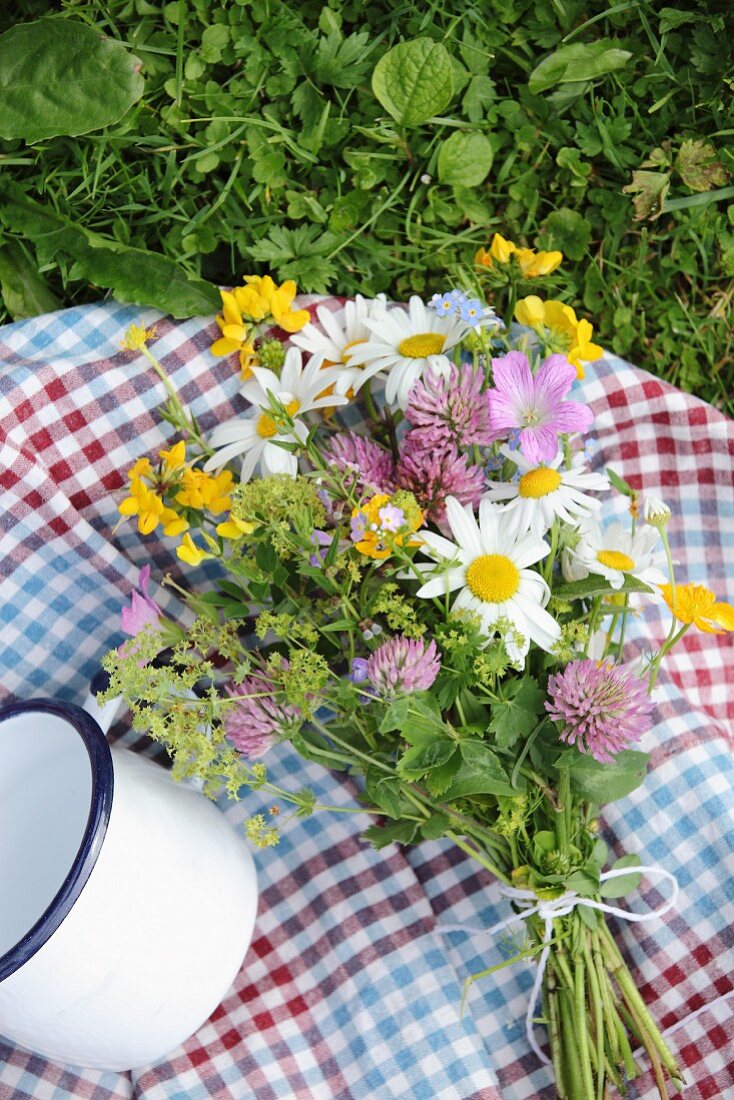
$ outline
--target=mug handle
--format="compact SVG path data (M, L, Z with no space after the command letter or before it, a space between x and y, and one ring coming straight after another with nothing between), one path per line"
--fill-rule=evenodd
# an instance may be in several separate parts
M106 689L109 684L108 674L101 668L93 678L90 684L90 691L82 707L99 725L102 733L106 735L120 708L122 701L122 696L115 697L102 707L97 703L97 695Z

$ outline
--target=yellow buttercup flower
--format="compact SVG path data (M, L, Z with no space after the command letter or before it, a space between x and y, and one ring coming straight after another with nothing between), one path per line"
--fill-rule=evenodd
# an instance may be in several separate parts
M584 319L578 320L573 308L557 300L544 301L534 294L518 301L515 311L515 319L521 324L531 328L536 331L543 341L547 352L564 354L576 368L578 378L584 378L583 363L597 360L603 356L603 347L592 343L593 329L590 323Z
M214 555L202 549L195 544L190 534L186 534L183 539L176 552L178 557L189 565L196 566L206 559L212 559Z
M230 492L233 486L233 477L230 471L224 470L215 477L199 469L188 469L183 472L182 487L174 499L181 505L199 510L205 510L217 515L231 508Z
M714 593L704 585L690 583L676 584L675 595L675 607L672 598L672 586L668 584L659 586L666 603L676 619L683 624L692 624L705 633L719 634L734 631L734 607L727 603L717 601Z
M497 264L504 265L509 263L514 256L525 278L533 278L550 274L558 268L563 260L563 254L558 250L537 252L530 248L519 247L499 234L494 234L489 249L480 248L475 255L475 264L491 270Z

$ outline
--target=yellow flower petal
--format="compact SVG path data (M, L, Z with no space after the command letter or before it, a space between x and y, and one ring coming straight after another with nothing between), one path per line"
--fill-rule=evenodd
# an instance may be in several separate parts
M299 331L311 320L309 310L305 310L290 311L279 316L274 314L276 320L280 328L289 333L294 333Z
M240 347L239 342L225 338L220 338L211 345L210 351L216 356L220 357L228 355L238 351Z
M506 239L500 234L496 233L493 237L490 247L490 254L493 259L500 263L507 263L513 253L517 251L515 244L511 241Z
M545 322L545 311L547 303L544 303L538 296L530 295L518 301L515 310L515 319L521 324L531 328L537 328L542 327Z

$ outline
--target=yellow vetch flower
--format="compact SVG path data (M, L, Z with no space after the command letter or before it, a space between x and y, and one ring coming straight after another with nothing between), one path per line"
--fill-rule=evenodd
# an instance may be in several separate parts
M138 531L145 535L152 533L159 524L163 524L164 534L170 536L179 534L188 528L188 523L172 509L166 506L160 496L139 477L131 477L130 496L120 503L118 510L122 516L138 516Z
M238 353L243 382L252 376L252 366L257 359L254 346L249 337L249 329L244 320L234 293L223 290L219 292L222 299L223 313L214 318L223 336L213 343L210 350L216 356L223 356Z
M558 268L563 260L563 253L557 250L536 252L532 249L519 247L499 234L494 234L489 249L480 248L475 255L475 264L490 269L497 264L503 265L508 263L514 255L525 278L533 278L550 274Z
M168 477L176 473L184 467L186 458L185 453L185 441L181 440L174 445L168 450L163 450L159 451L159 457L164 461L163 472L163 476Z
M269 308L269 312L279 327L290 333L299 332L310 320L309 310L292 310L292 304L297 292L296 283L292 280L287 280L278 287L270 276L245 276L245 284L244 293L254 291L262 301L266 302Z
M188 564L195 566L199 565L203 560L214 558L214 555L198 547L194 542L190 534L186 534L176 551L179 558Z
M236 540L250 534L257 529L257 523L242 520L237 517L231 515L228 520L217 525L216 530L217 534L227 539Z
M676 584L675 597L675 607L672 600L672 588L670 584L660 585L664 600L676 619L683 624L692 624L705 633L719 634L734 631L734 607L724 602L717 602L715 594L704 585L690 583Z
M544 301L534 294L518 301L515 311L515 318L519 323L531 328L539 334L549 352L562 352L576 368L578 378L584 378L583 362L591 362L603 357L603 348L592 342L593 328L587 320L577 318L573 308L557 300Z
M231 507L230 493L233 486L233 477L230 471L224 469L216 477L197 469L187 469L183 471L182 488L174 499L181 505L199 510L206 510L217 516Z

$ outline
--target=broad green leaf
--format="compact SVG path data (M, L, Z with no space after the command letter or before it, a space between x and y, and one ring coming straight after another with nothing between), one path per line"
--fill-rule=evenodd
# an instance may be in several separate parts
M391 843L410 844L415 839L418 828L418 822L407 820L391 821L383 825L374 825L367 828L362 836L369 841L373 848L379 851Z
M427 774L425 782L431 795L438 797L444 794L454 779L462 763L461 755L457 750L443 764L433 769Z
M546 224L546 229L553 241L553 247L561 250L565 256L572 260L580 260L586 255L591 237L591 225L581 214L567 207L563 207L549 214Z
M637 493L632 486L611 468L607 467L605 471L612 485L616 490L630 498L635 497Z
M456 750L455 742L443 739L431 741L427 744L419 744L408 749L398 763L397 768L399 774L409 780L416 780L421 778L428 772L446 763L453 755Z
M402 729L406 722L408 711L409 701L407 696L402 696L390 703L383 717L379 726L379 733L385 733Z
M9 241L0 248L0 291L9 314L15 320L31 317L60 309L60 304L47 286L43 278L17 242Z
M144 82L140 73L141 63L120 41L106 37L80 20L44 18L35 22L18 24L0 36L0 96L3 102L0 117L0 136L7 139L21 138L30 143L60 135L80 135L108 126L119 120L143 94Z
M637 889L641 881L641 873L632 873L603 882L599 891L601 896L607 898L620 898ZM641 858L634 853L619 858L613 866L614 870L628 867L633 868L641 866Z
M451 57L441 44L423 37L397 44L378 61L372 76L372 90L379 102L401 126L407 127L420 125L447 107L453 95L453 82Z
M527 736L537 724L539 715L543 714L545 695L532 676L508 682L504 687L506 698L501 702L493 704L489 728L496 737L498 747L504 749L512 747L518 740Z
M220 303L219 289L204 280L189 277L175 262L159 254L132 247L92 232L26 197L18 186L7 186L0 191L0 219L7 228L43 246L47 252L65 253L74 260L72 277L83 278L101 288L112 289L118 300L139 305L153 306L177 318L214 314Z
M588 578L572 582L558 587L553 590L553 596L559 600L569 601L597 596L616 595L628 593L650 593L653 589L633 576L625 575L622 587L614 589L602 576L590 574Z
M440 812L434 812L431 816L420 828L422 837L427 840L436 839L446 833L451 827L451 822L448 816Z
M572 790L580 797L596 804L604 804L615 801L627 795L641 785L646 775L648 759L648 753L630 750L624 750L617 755L612 763L600 763L590 756L579 753L570 768ZM564 765L569 763L568 757L564 757Z
M616 48L609 39L600 39L592 43L562 46L540 62L531 73L528 82L528 89L533 94L539 94L559 84L589 81L613 72L624 66L632 55L629 51Z
M509 796L516 795L498 758L482 741L472 741L461 742L462 765L448 788L441 797L441 801L448 802L474 794L488 794Z
M399 819L402 812L402 805L400 795L401 786L400 781L392 776L382 776L378 778L379 773L371 772L368 775L365 790L366 797L372 801L376 807L385 811L391 818Z
M437 167L439 180L443 183L456 186L473 187L483 183L491 168L493 159L492 145L484 134L472 131L457 130L442 142L439 149Z

